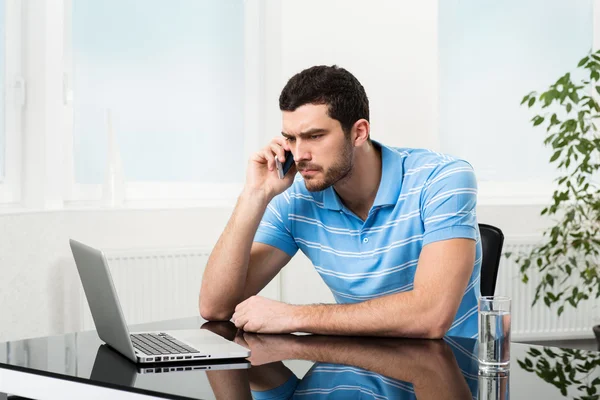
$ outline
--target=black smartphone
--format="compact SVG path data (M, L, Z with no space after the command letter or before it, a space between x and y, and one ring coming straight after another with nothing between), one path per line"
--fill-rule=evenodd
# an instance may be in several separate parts
M283 164L276 158L276 165L278 173L280 179L283 179L291 167L294 163L294 159L292 153L289 151L285 151L285 160Z

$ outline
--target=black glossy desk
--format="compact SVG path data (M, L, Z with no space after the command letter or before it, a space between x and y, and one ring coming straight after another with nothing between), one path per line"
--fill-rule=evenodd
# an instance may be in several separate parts
M307 399L321 398L342 399L362 398L377 399L391 398L398 399L557 399L566 398L597 399L600 391L600 353L528 345L513 343L511 347L511 363L509 376L478 376L475 340L449 337L442 340L426 340L280 335L240 334L231 323L206 323L198 317L136 326L141 330L197 328L209 329L237 342L250 347L252 366L242 360L230 369L221 369L213 365L209 371L204 364L173 366L183 370L172 372L144 372L102 344L94 331L4 343L0 343L0 392L40 399L138 399L158 398L179 399L243 399L252 397L251 386L257 398L288 398ZM287 386L279 389L279 397L267 390L278 386L287 381ZM0 393L0 399L12 397ZM292 373L299 378L295 383Z

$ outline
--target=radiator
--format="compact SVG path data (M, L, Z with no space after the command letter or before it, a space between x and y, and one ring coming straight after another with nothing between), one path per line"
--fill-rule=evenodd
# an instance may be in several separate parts
M576 339L593 337L592 326L600 323L600 299L589 298L589 300L580 302L576 310L567 303L564 313L558 318L556 311L557 306L550 309L543 303L543 296L539 299L535 306L531 306L534 298L536 285L541 281L541 275L533 266L528 272L529 282L525 285L521 280L519 267L512 258L508 259L503 257L500 264L495 294L510 296L512 300L511 331L513 340ZM540 237L522 237L518 238L507 238L502 251L515 253L522 252L528 253L539 241ZM577 283L576 279L570 281Z
M195 316L199 315L198 300L201 278L211 249L201 248L177 248L175 249L138 249L111 251L105 251L110 270L126 321L128 325ZM80 296L81 323L83 330L96 329L83 290ZM259 293L263 296L279 300L279 276Z
M198 297L201 279L210 249L196 248L143 250L136 249L105 252L127 323L133 324L193 316L198 316ZM541 300L531 308L536 285L540 280L540 275L532 270L529 273L529 284L522 284L518 266L511 260L503 257L500 264L496 290L496 295L506 295L512 297L512 340L576 339L575 338L592 338L592 326L600 323L600 301L593 299L580 303L577 310L565 305L565 312L558 318L555 309L548 309ZM294 290L295 282L289 282L280 274L259 294L274 299L281 299L283 291ZM539 238L534 237L506 238L503 252L530 251ZM82 292L80 296L81 324L83 329L95 329L85 297Z

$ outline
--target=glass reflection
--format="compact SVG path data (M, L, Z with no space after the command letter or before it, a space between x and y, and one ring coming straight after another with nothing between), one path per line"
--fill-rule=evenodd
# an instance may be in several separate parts
M498 399L505 400L509 399L509 393L510 395L509 386L510 374L509 370L486 370L480 369L478 383L478 400L494 400Z

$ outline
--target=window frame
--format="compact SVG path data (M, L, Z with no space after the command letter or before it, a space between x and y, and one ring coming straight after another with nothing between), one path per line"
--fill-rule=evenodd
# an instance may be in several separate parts
M5 25L5 72L4 80L5 84L4 99L4 115L5 119L4 134L4 176L0 176L0 205L4 207L17 205L21 202L22 148L21 142L22 136L22 115L25 102L25 81L22 75L22 2L18 0L5 0L4 11L6 20L2 21Z

